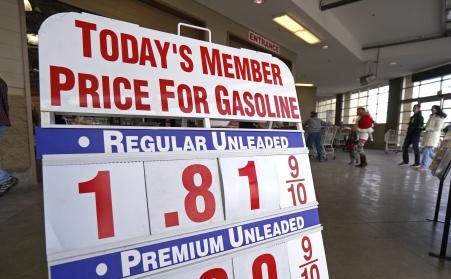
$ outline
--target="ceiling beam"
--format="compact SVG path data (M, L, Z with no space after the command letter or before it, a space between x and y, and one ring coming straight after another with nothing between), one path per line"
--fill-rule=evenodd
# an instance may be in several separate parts
M321 0L320 3L320 7L321 11L323 11L335 8L346 5L356 2L361 1L363 0L341 0L333 2L326 4L322 5L323 1Z
M420 42L434 40L444 38L445 36L441 34L437 35L432 35L430 36L413 39L401 41L394 42L388 43L379 44L375 45L361 47L363 51L367 50L376 49L393 46L415 43Z

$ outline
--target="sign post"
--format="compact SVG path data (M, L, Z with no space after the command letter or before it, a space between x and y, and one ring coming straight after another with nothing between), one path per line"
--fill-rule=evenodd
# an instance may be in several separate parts
M295 123L299 128L301 121L293 78L288 68L278 59L266 54L219 45L143 28L137 25L83 13L56 14L46 20L40 29L40 72L42 127L37 128L37 151L43 162L44 201L47 257L50 278L197 278L328 278L328 274L311 171L302 130L211 129L208 124L210 119L266 122L279 121ZM140 127L77 125L57 125L54 120L55 115L196 119L204 119L205 128L167 127Z

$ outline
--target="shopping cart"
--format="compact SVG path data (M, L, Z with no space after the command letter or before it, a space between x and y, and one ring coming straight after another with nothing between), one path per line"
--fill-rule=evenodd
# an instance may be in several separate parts
M384 136L385 148L385 152L387 155L389 151L392 151L396 153L402 151L401 142L402 144L403 139L405 136L405 131L401 130L398 132L399 131L393 129L389 129L385 134Z
M333 145L334 143L335 136L338 128L335 126L325 126L321 127L321 146L323 155L325 160L327 160L330 158L334 159L336 158ZM312 158L318 158L317 154L318 154L315 146L313 145L309 151L309 156Z
M351 128L349 127L340 127L342 128L338 128L337 131L334 141L334 146L337 147L342 147L344 148L346 141L349 136L351 132Z
M330 155L335 161L336 156L335 155L334 145L333 147L335 137L337 132L338 128L337 126L326 126L321 128L321 145L323 149L324 156L326 160L329 159Z

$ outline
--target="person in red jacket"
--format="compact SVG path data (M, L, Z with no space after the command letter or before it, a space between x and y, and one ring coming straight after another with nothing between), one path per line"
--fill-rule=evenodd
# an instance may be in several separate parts
M364 145L368 139L372 139L373 127L375 122L369 113L363 107L359 107L357 110L358 117L356 122L357 126L358 147L357 151L360 157L360 164L356 166L363 168L367 166L367 162L366 155L364 151Z

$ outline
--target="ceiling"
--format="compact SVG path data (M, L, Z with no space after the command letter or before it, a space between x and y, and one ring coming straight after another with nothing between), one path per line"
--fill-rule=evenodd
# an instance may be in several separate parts
M318 95L323 96L346 92L360 87L359 78L371 69L375 73L376 66L368 67L367 61L376 61L379 49L378 79L375 83L406 75L431 67L451 62L451 37L444 37L436 39L365 50L361 48L441 36L442 32L442 0L364 0L322 12L319 7L319 0L268 0L263 4L257 5L251 0L230 0L226 1L210 0L195 0L206 6L281 45L297 54L295 77L296 82L315 83ZM310 30L322 40L322 44L310 46L273 22L272 18L286 13L290 15ZM330 47L325 50L320 47L325 44ZM396 65L389 64L396 61Z

